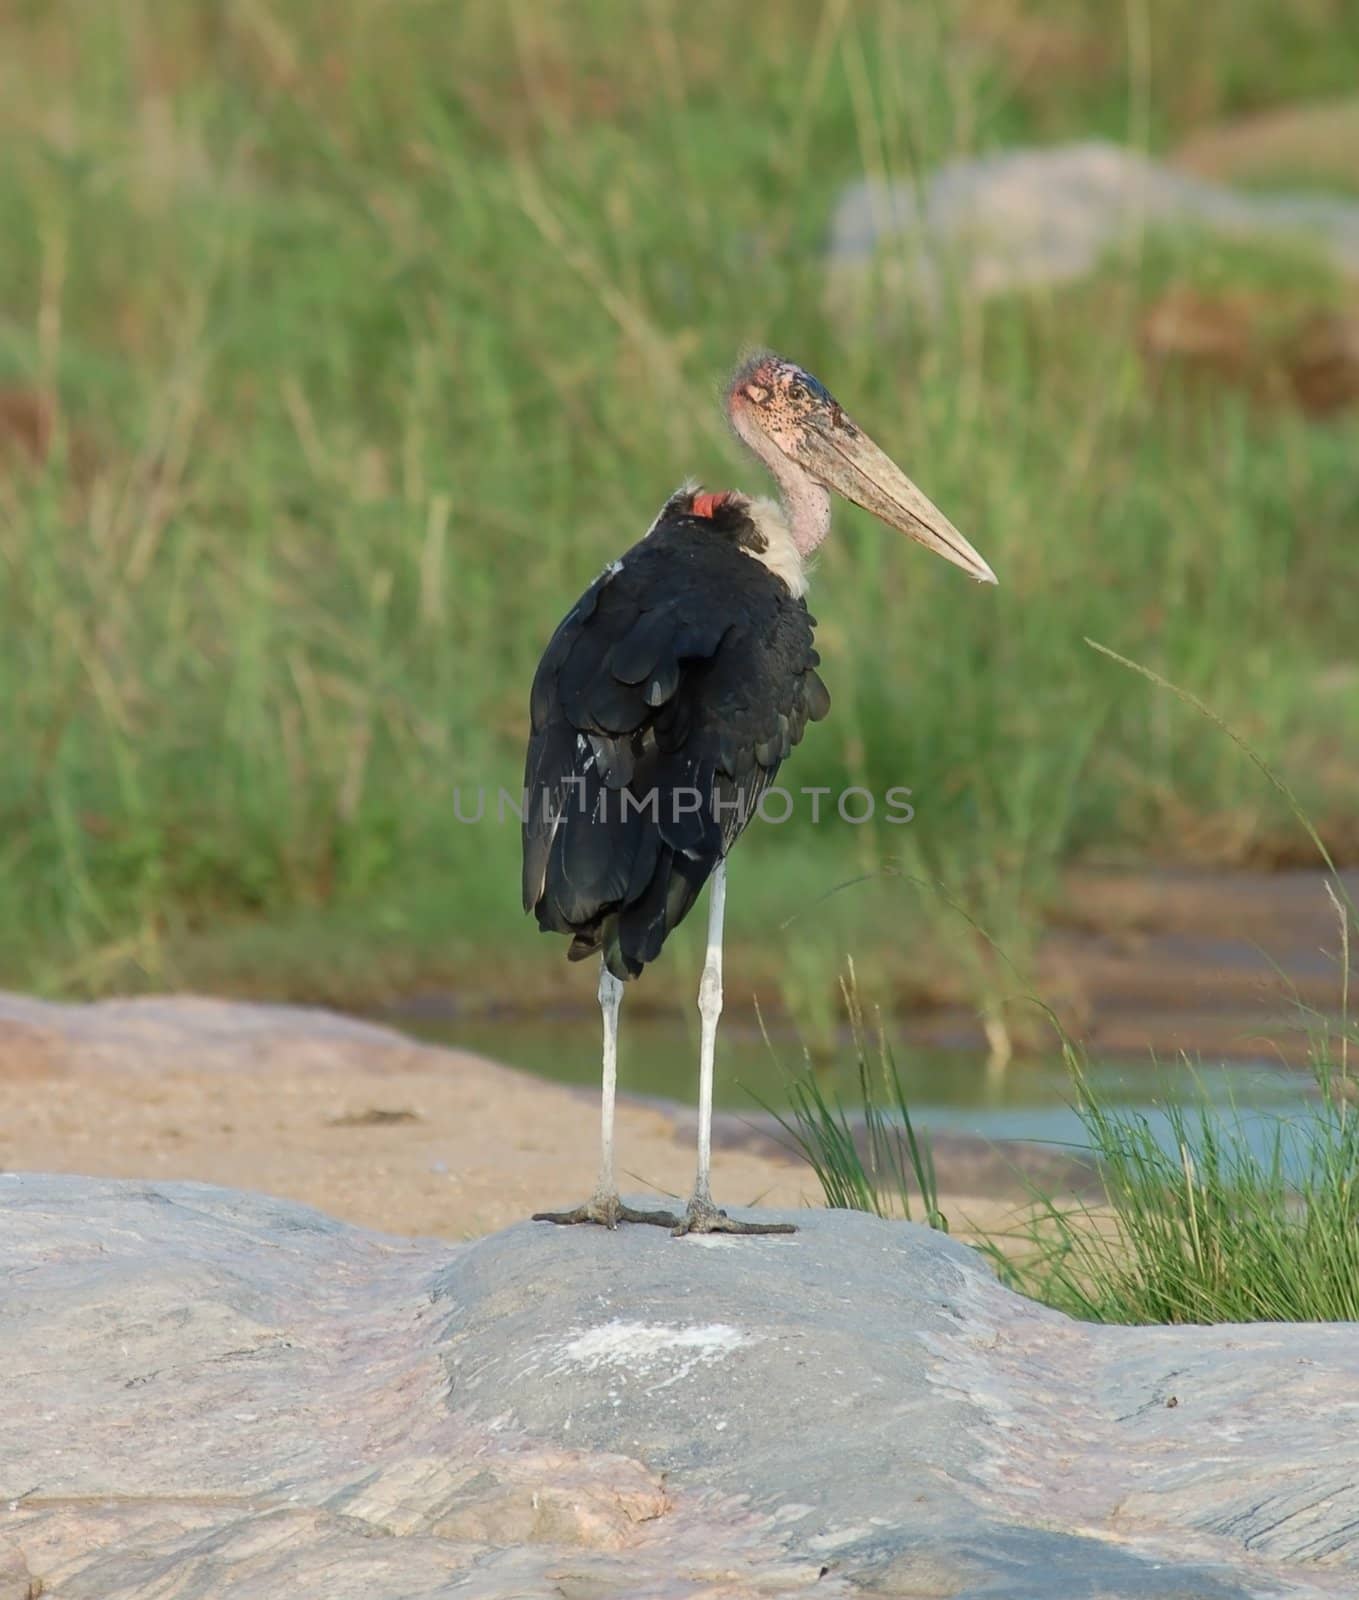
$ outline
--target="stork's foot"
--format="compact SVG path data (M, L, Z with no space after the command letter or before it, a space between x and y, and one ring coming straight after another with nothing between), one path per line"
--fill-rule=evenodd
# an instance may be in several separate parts
M771 1223L747 1222L729 1217L725 1211L718 1208L709 1197L696 1195L689 1200L684 1218L675 1223L671 1231L676 1235L718 1233L744 1235L791 1234L797 1231L794 1225L787 1223Z
M657 1225L675 1230L681 1226L681 1220L669 1211L644 1211L626 1205L616 1193L597 1193L590 1200L568 1211L535 1213L532 1220L549 1222L560 1225L591 1224L603 1226L611 1230L616 1229L620 1222Z

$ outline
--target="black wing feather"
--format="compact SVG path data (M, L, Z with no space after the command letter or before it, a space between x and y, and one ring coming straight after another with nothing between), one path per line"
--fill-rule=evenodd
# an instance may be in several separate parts
M557 629L537 671L530 698L532 729L527 753L523 897L543 930L571 934L574 960L599 951L618 978L636 977L691 908L709 875L740 834L806 726L829 710L829 696L815 670L814 620L782 581L740 547L749 518L701 519L688 514L692 501L678 496L649 535L593 584Z

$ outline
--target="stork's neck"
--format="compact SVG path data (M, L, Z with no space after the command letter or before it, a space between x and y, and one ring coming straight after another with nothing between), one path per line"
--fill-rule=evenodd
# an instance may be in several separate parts
M780 505L788 532L799 555L805 559L815 552L827 536L830 526L831 504L829 492L788 456L758 428L746 426L741 415L732 416L735 430L746 447L766 466L778 486Z

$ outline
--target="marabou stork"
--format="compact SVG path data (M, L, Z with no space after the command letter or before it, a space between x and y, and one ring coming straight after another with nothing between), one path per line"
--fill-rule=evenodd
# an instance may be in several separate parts
M997 581L988 564L810 374L788 360L766 352L744 362L727 388L726 410L737 437L774 476L778 502L686 485L668 499L646 536L600 574L557 628L532 682L523 839L523 900L542 930L571 936L570 958L602 957L598 994L604 1025L601 1162L596 1193L579 1208L535 1217L557 1223L655 1222L681 1233L793 1231L788 1226L737 1222L713 1205L709 1185L714 1046L722 999L722 944L726 856L807 725L830 710L805 599L808 560L827 537L832 489L987 584ZM707 951L698 998L701 1032L697 1173L684 1217L623 1205L614 1175L613 1136L618 1018L624 985L654 959L711 878Z

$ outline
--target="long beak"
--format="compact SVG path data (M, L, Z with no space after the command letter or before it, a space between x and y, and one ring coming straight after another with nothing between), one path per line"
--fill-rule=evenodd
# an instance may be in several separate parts
M842 418L841 424L807 428L798 452L804 466L827 487L872 513L882 522L901 531L983 583L997 584L996 575L978 552L875 443L855 425Z

